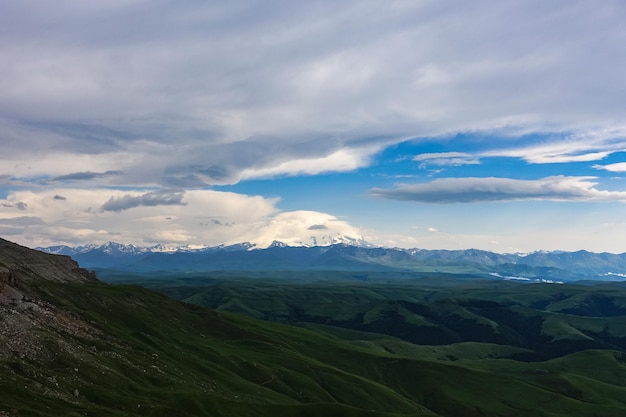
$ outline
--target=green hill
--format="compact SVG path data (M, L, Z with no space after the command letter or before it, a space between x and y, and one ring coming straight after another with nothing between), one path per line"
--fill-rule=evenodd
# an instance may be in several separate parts
M415 416L622 416L626 410L626 361L623 353L616 350L585 350L543 362L522 362L505 358L521 349L482 343L460 343L438 348L415 345L386 335L343 329L343 335L320 325L303 328L183 303L137 286L104 284L80 273L62 274L78 267L67 259L26 251L21 257L19 248L0 241L0 266L8 271L0 295L0 415L5 416ZM323 300L337 302L335 294Z

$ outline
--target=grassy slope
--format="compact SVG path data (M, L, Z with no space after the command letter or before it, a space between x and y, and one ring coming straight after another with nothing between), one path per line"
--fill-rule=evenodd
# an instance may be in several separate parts
M422 415L424 410L415 401L377 383L318 360L308 353L322 350L337 351L347 348L335 340L300 329L274 325L183 304L137 287L40 283L45 298L83 316L103 332L96 340L87 340L68 335L49 334L47 350L50 354L40 363L27 363L18 359L4 364L6 377L1 380L0 403L6 411L17 410L16 415L72 415L72 409L76 415L182 415L240 416L253 415L366 415L365 410L377 410L370 415L390 415L395 412L408 415Z
M216 283L205 286L176 285L157 288L162 292L190 303L209 306L221 310L243 313L258 318L290 323L323 324L353 330L385 334L417 344L436 345L464 342L495 343L535 351L535 359L556 357L584 349L596 348L626 349L626 290L621 284L581 285L555 285L482 282L459 282L455 285L436 285L428 281L389 284L365 283L314 283L274 282L268 283L248 280Z
M429 354L422 348L411 349L406 342L384 337L363 343L301 328L265 322L246 317L184 304L137 287L96 284L58 284L43 281L39 288L42 297L83 317L102 332L92 339L70 335L46 334L48 354L35 364L18 358L0 364L0 409L19 416L89 415L94 416L168 415L189 416L362 416L405 415L478 416L482 415L527 416L622 416L626 410L624 381L626 370L623 353L608 351L586 351L539 364L482 357L486 345L460 344L450 346L441 359L442 351ZM497 347L491 345L495 357L502 356Z

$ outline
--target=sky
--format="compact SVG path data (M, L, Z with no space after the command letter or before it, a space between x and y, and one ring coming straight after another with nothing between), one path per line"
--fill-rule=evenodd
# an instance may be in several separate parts
M229 1L108 0L0 1L0 237L31 247L116 242L139 245L212 245L251 242L261 247L275 240L289 241L345 236L383 246L434 249L479 248L501 253L549 250L626 252L626 28L626 4L621 1L471 1L456 0L322 1L237 0Z

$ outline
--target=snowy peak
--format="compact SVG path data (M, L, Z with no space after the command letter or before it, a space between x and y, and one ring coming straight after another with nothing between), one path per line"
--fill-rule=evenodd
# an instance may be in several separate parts
M150 252L171 253L178 251L180 247L174 245L158 244L147 248Z
M64 245L54 245L56 246L51 246L43 248L44 247L38 247L34 249L39 250L50 254L61 255L70 255L75 254L78 248L79 247L71 247Z
M269 248L281 248L288 247L288 245L286 243L279 241L274 240L268 247Z
M283 240L279 241L277 240L273 241L268 247L319 247L338 245L343 245L370 248L375 246L360 238L355 238L345 235L337 234L335 235L309 236L308 238L300 239L302 238Z
M271 244L263 246L248 242L244 242L225 245L210 246L206 245L183 245L159 244L151 246L142 247L131 244L124 244L111 241L101 245L92 244L73 247L65 245L58 245L47 247L41 247L35 248L48 253L73 256L77 254L102 253L113 257L155 253L169 253L231 251L245 251L258 250L270 248L307 247L342 245L370 248L375 247L364 240L341 235L316 237L312 236L306 239L274 240Z
M129 245L112 242L108 242L107 244L100 246L99 250L110 255L131 255L143 253L147 251L147 249L130 244Z

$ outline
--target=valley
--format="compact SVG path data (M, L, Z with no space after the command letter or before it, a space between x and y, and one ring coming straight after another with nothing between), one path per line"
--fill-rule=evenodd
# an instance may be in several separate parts
M267 271L255 277L234 271L211 274L101 272L98 280L67 257L41 253L0 240L0 265L12 274L1 291L0 416L160 416L496 416L622 416L626 408L626 286L619 282L589 282L565 284L525 283L447 275L426 276L383 272L280 272L275 279Z

